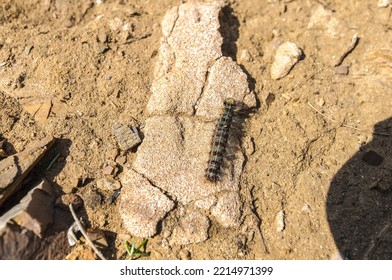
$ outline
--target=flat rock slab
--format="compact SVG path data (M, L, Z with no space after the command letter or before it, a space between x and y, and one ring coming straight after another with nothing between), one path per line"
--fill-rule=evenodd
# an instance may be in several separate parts
M53 222L54 210L54 194L50 185L44 178L39 184L30 191L29 191L27 195L21 199L20 203L16 205L3 215L0 218L0 233L4 231L8 224L11 220L22 228L24 228L33 232L39 237L42 237L47 226Z
M151 186L147 179L130 169L122 178L122 181L126 186L121 196L121 210L120 212L123 219L123 222L126 228L135 235L149 237L156 233L156 227L159 221L174 207L174 203L170 200L158 189Z
M243 165L244 157L238 148L233 160L227 163L219 182L210 182L205 177L211 146L211 142L216 124L222 112L225 99L230 97L248 107L255 107L256 103L254 93L250 91L246 75L239 66L230 58L222 55L223 38L219 31L220 27L219 15L225 2L218 1L209 3L189 3L183 4L168 11L162 22L163 35L159 52L159 58L156 64L155 77L151 88L152 94L147 106L150 116L146 121L144 129L144 139L137 152L136 158L131 169L124 171L125 175L122 181L123 186L120 207L124 223L131 234L149 238L156 234L156 226L159 221L156 216L138 214L136 208L145 209L148 214L153 203L165 214L173 208L168 206L168 198L185 207L194 207L201 204L203 209L215 207L211 214L224 226L236 226L240 224L241 216L239 181ZM197 231L188 228L176 229L175 242L186 244L205 240L208 236L209 218L201 212L184 220L192 220ZM159 190L161 194L146 201L142 199L134 200L130 203L130 199L141 186L146 190ZM135 173L140 175L144 180L128 178L137 177ZM160 220L166 215L160 214ZM235 201L228 201L229 197Z
M24 178L30 171L39 161L45 153L51 146L54 142L54 138L48 135L47 137L31 144L23 151L14 155L12 155L0 161L0 205L11 195L17 191L18 191Z
M205 241L208 237L208 230L210 226L210 220L204 215L198 211L191 209L190 213L188 213L180 220L178 225L174 229L171 238L172 245L173 244L185 245L193 243L199 243Z

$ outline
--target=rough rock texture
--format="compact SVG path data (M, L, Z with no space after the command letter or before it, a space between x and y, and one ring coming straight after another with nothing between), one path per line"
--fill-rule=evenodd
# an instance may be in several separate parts
M54 196L50 184L45 180L43 180L33 189L15 206L3 215L0 219L0 231L3 231L9 221L11 220L22 227L35 233L35 234L41 238L47 226L53 222L54 208Z
M226 192L221 195L218 199L216 206L212 207L212 214L217 217L218 221L225 227L230 227L239 226L241 221L242 204L239 195L235 192Z
M41 239L31 231L22 228L17 225L11 224L4 229L0 233L0 260L31 259L34 254L38 251L42 249L43 245Z
M29 172L42 157L49 148L50 148L54 141L53 137L47 135L47 137L31 144L22 152L10 156L0 161L0 205L12 194L16 192L20 187L22 182L25 177Z
M187 245L185 244L204 242L208 237L208 229L210 226L210 222L208 218L204 215L196 210L197 211L192 211L180 220L178 226L174 228L172 237L171 238L171 242L174 244Z
M273 62L271 66L271 79L277 80L282 78L287 75L296 63L298 62L302 55L302 51L295 43L289 42L285 42L278 47L275 54Z
M136 177L135 172L144 176L143 180L129 180L123 185L121 211L127 229L134 235L149 236L155 233L156 224L164 215L155 216L143 215L143 223L140 223L140 217L135 213L136 209L150 208L152 204L162 205L167 204L165 195L156 196L156 200L133 199L131 204L126 203L142 185L144 189L154 189L158 188L184 206L196 201L198 205L211 205L211 196L218 198L218 208L213 213L223 226L238 226L241 214L238 200L232 203L226 200L220 201L219 193L224 192L226 196L239 198L238 189L244 157L239 151L223 173L221 181L215 183L207 181L205 176L210 150L211 140L217 120L222 112L223 101L230 96L248 107L255 107L255 98L248 85L247 76L231 58L222 56L223 38L219 31L220 25L219 14L224 4L218 1L204 4L194 4L188 3L172 9L166 14L162 24L163 35L155 72L155 78L151 88L152 94L147 106L150 116L146 121L144 129L144 139L138 150L133 166L133 170L124 170L130 176ZM195 222L191 225L199 230L188 229L176 230L174 236L176 242L186 244L207 239L208 217L194 216L186 218ZM164 213L172 208L168 206L161 208Z
M138 236L151 237L156 233L156 227L158 222L174 207L174 203L156 188L150 185L148 181L142 176L131 170L129 170L122 179L125 192L122 193L120 206L122 210L121 213L125 227L133 234Z
M116 138L119 145L120 149L125 151L134 147L140 143L141 141L140 137L138 133L137 128L119 124L115 124L117 125L113 126L112 131Z

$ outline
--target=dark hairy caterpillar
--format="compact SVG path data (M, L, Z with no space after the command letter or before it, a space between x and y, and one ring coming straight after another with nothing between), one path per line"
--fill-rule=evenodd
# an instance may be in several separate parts
M236 104L236 100L233 98L227 98L224 102L225 107L223 112L216 127L213 138L211 150L208 164L208 168L206 170L206 176L208 180L215 182L219 180L222 166L227 148L229 135L233 120L234 111Z

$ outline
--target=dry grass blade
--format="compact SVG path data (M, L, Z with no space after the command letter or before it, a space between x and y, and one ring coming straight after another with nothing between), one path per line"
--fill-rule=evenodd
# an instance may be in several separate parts
M391 134L377 132L373 132L369 130L359 129L353 126L348 125L342 122L337 121L327 116L313 105L309 102L308 101L308 105L319 114L325 118L332 122L338 123L340 126L356 130L361 132L372 133L373 135L386 136L392 136Z

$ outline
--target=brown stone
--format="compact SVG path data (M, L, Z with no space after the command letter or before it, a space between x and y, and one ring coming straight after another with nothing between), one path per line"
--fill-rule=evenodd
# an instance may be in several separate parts
M125 151L130 149L134 147L140 143L141 141L138 131L136 127L130 127L125 125L117 124L113 126L112 131L116 139L121 150Z
M29 192L19 203L3 215L0 219L0 231L6 227L8 222L12 220L23 228L25 228L35 233L35 234L41 238L47 226L53 222L54 209L53 205L54 199L50 185L45 179L40 184Z
M121 186L120 182L109 176L105 176L105 177L98 179L96 183L98 189L106 191L113 191L117 190L121 188Z
M0 205L12 194L19 190L22 182L25 177L29 172L42 157L46 151L50 148L54 141L53 137L49 136L41 140L33 143L28 146L24 151L8 157L0 161Z
M377 166L381 164L382 163L384 159L381 155L376 152L372 150L365 152L362 156L362 160L368 164L373 166Z
M63 209L68 211L69 209L69 204L71 203L74 209L77 210L83 205L83 200L78 195L71 193L67 194L65 194L57 198L55 205Z

